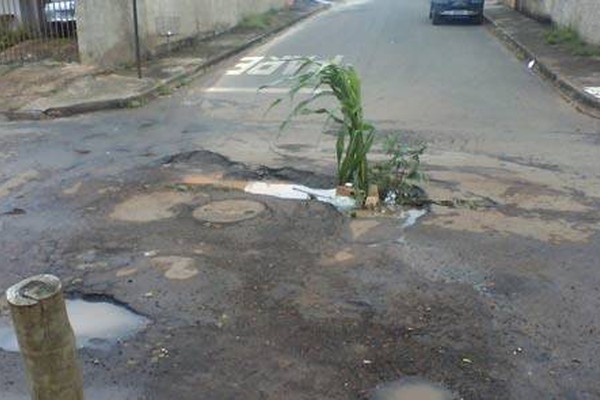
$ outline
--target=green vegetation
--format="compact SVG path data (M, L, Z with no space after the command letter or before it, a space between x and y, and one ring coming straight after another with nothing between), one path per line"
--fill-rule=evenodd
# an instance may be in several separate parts
M388 202L392 201L400 205L423 205L426 199L423 190L417 185L427 178L421 169L421 157L426 149L426 144L421 144L413 148L401 142L399 135L389 135L385 140L383 149L388 158L387 160L374 164L370 170L370 181L375 184L380 188L380 198Z
M26 40L30 39L30 33L26 29L22 28L14 30L0 24L0 51L3 51L17 44Z
M267 12L260 14L252 14L245 17L242 20L238 25L238 28L245 30L264 30L268 28L273 25L275 14L276 16L277 10L272 9Z
M335 153L337 165L337 185L352 184L356 198L361 202L366 198L371 183L376 184L383 199L392 199L400 204L416 204L416 200L424 198L423 192L416 184L425 178L421 171L420 158L425 149L425 145L413 149L401 143L398 136L387 138L384 149L389 159L384 162L375 164L373 168L369 167L368 155L372 147L376 131L374 126L365 120L363 111L361 79L355 69L349 65L341 65L334 62L319 62L307 59L294 76L279 82L292 82L292 86L288 92L293 103L295 96L304 89L308 89L313 93L310 97L296 103L287 119L281 125L282 130L295 116L316 114L326 116L328 121L334 121L337 127ZM334 109L314 105L319 99L334 97L338 106ZM270 107L278 105L284 99L277 99Z
M569 27L564 27L554 26L546 32L545 37L548 44L555 45L563 45L574 55L588 57L600 57L600 46L595 46L584 41L579 35L577 31Z
M166 85L160 85L156 90L158 95L161 96L166 96L170 95L174 93L174 91L170 86Z
M368 192L368 164L367 155L371 148L375 134L375 128L364 119L362 102L361 81L355 69L349 65L340 65L333 62L323 63L311 60L305 60L304 64L292 78L293 85L289 92L292 101L302 89L310 89L314 92L309 98L298 102L286 120L281 126L282 130L293 117L300 115L318 114L326 116L328 120L333 120L338 124L336 145L337 181L340 186L352 182L357 196L363 198ZM337 100L338 110L326 108L312 108L314 102L323 97L333 97ZM283 100L279 99L273 103L272 108Z

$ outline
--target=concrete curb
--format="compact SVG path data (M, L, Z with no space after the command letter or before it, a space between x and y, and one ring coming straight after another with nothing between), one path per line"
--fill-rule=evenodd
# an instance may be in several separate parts
M564 96L574 104L580 111L588 113L595 117L600 117L600 100L589 94L579 87L571 82L563 75L554 71L541 60L537 57L535 53L508 33L493 20L486 15L484 15L485 20L491 29L492 33L505 43L521 57L531 59L536 61L534 69L537 72L544 78L552 83L561 93Z
M106 110L128 108L137 103L141 106L158 97L161 89L186 79L193 79L199 77L210 68L263 42L275 35L331 7L323 5L303 14L286 24L251 39L242 45L224 52L189 70L159 81L150 88L130 96L97 101L84 102L63 107L50 108L45 110L20 110L4 112L5 116L10 120L38 120L71 116L75 115Z

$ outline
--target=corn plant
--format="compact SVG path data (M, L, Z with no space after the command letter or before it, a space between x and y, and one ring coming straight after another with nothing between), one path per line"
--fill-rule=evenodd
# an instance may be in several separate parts
M321 62L307 59L292 77L284 80L292 83L289 94L293 103L297 94L304 89L309 89L313 92L310 97L298 102L293 108L289 116L281 125L281 129L285 128L292 118L301 115L317 114L326 116L328 120L332 120L338 125L336 145L337 181L339 185L353 184L358 197L362 197L368 192L369 180L369 170L367 156L372 146L375 134L375 128L364 119L362 102L361 81L355 69L349 65L343 65L333 62ZM337 101L337 109L325 108L314 108L314 102L325 97L334 97ZM271 108L280 103L283 99L279 99L272 103Z

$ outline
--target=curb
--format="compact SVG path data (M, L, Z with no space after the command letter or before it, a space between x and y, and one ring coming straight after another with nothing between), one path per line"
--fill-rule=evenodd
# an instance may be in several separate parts
M600 117L600 100L587 93L571 82L563 75L554 71L538 58L535 53L508 33L493 20L484 14L485 21L491 29L492 33L505 43L521 57L531 59L537 61L533 69L537 72L544 78L552 83L561 93L565 97L575 103L575 107L580 111L590 114L595 117Z
M126 97L105 100L80 103L62 107L51 108L44 110L22 110L10 111L2 113L10 120L39 120L72 116L78 114L88 113L106 110L127 108L141 106L158 97L160 89L186 79L194 79L200 76L210 68L263 42L275 35L331 7L325 4L299 16L286 24L257 36L240 46L226 51L189 70L159 81L150 88L139 93Z

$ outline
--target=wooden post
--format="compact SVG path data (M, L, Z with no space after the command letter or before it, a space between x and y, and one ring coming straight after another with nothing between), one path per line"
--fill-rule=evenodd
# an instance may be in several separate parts
M68 319L60 281L57 277L50 275L38 275L22 281L8 289L6 293L19 346L25 362L32 400L83 400L83 381L77 360L77 353L74 334Z

